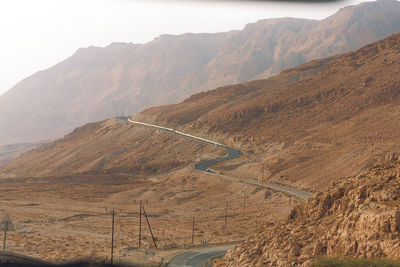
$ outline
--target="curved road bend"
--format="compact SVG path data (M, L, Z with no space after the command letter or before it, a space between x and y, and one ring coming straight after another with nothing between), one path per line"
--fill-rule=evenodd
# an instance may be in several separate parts
M217 174L208 168L217 163L239 157L243 154L241 151L233 149L222 144L198 137L180 132L173 129L131 120L126 117L118 117L118 119L132 123L149 127L164 131L200 142L212 145L218 146L228 151L228 155L208 161L199 163L195 165L195 170L207 172L213 175L217 175L221 178L229 180L234 180L250 184L267 187L271 189L287 193L302 199L307 200L313 196L309 193L301 191L291 188L268 183L261 183L257 181L243 179ZM212 247L203 249L199 249L181 253L173 257L167 262L165 266L173 267L177 266L190 267L203 267L208 260L212 258L222 257L230 249L234 247L234 245L228 245L230 246L216 247Z
M284 186L268 183L262 183L254 180L250 180L238 178L222 175L217 174L208 168L209 167L220 162L236 158L241 156L243 152L231 148L222 144L209 140L180 132L173 129L155 125L136 121L131 120L127 117L117 117L117 119L144 126L149 127L160 130L194 140L200 142L220 147L228 151L228 155L223 157L214 159L208 161L197 163L194 168L199 171L203 171L220 177L224 179L230 180L234 180L250 184L267 187L274 190L284 192L299 198L306 200L312 197L312 194Z
M200 249L195 250L182 253L175 256L170 259L164 266L171 267L203 267L209 259L221 257L226 254L227 251L236 245L225 245L227 246L212 247Z

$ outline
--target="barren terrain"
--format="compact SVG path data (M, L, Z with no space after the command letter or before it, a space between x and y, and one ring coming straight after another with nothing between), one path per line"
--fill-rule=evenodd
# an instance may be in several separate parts
M290 185L312 191L323 188L336 178L359 173L398 149L400 134L398 120L400 113L400 62L399 58L400 38L398 34L351 53L311 62L287 71L266 80L260 80L238 85L228 86L195 95L181 103L152 108L136 115L136 120L158 124L219 142L244 151L244 156L222 164L216 168L221 172L240 177L260 180L265 165L266 180ZM26 154L0 168L0 177L34 177L63 175L72 173L150 175L168 172L191 163L202 153L217 153L221 155L224 151L164 133L110 119L106 121L89 124L77 129L65 137Z
M400 135L400 33L352 52L311 62L283 72L272 78L219 88L195 95L179 104L151 108L136 115L136 120L158 124L226 144L244 151L244 156L215 167L216 172L249 179L261 179L264 165L265 181L285 184L313 191L323 190L304 206L294 209L287 222L309 236L299 248L293 243L299 243L295 234L286 235L291 229L281 228L286 237L282 254L288 251L305 263L312 256L341 254L360 256L380 255L398 257L397 246L392 254L385 246L398 241L397 198L398 163L369 168L379 162L392 159L399 147ZM122 259L133 261L138 227L138 201L143 200L160 247L175 247L190 244L192 216L196 216L196 243L201 241L218 242L244 239L259 226L265 225L267 231L275 220L289 214L290 209L296 202L279 193L268 193L263 189L221 180L210 174L192 171L194 161L223 155L225 151L157 131L111 119L85 125L56 141L43 145L0 167L2 213L11 213L18 231L9 235L9 246L11 250L50 260L72 259L78 257L104 257L109 254L110 230L110 208L117 210L117 255ZM369 248L369 240L377 241L379 237L372 234L358 240L357 244L346 242L352 228L361 233L365 228L363 223L353 226L361 217L357 211L365 209L373 214L362 222L380 222L383 242L379 248ZM264 260L275 261L264 243L253 250L239 248L225 259L234 266L241 262L262 264ZM223 227L226 201L229 205L228 227ZM263 236L249 239L246 244L258 244L266 232L258 232ZM347 210L340 226L336 224L338 216ZM319 237L323 245L317 248L311 247ZM328 241L333 238L339 245L337 251ZM363 182L376 191L364 191ZM314 236L309 233L314 229L318 233L331 234ZM143 245L151 247L148 233ZM274 249L281 250L281 242L276 241ZM390 216L397 223L385 223ZM386 209L389 217L379 217ZM330 229L321 227L326 221ZM353 202L352 208L343 204ZM349 192L348 200L342 193ZM311 225L301 229L306 222ZM342 176L354 176L347 180ZM244 213L242 204L247 203Z
M0 210L1 214L10 214L16 228L16 232L9 232L7 240L7 250L32 256L51 261L67 261L85 258L103 260L110 255L111 241L111 209L115 208L115 253L117 262L144 262L153 258L144 254L146 250L155 251L144 217L142 226L143 232L142 249L138 249L139 209L139 200L143 201L154 234L159 248L172 250L164 255L191 245L192 221L195 215L195 231L194 244L199 245L203 239L211 243L243 240L259 226L266 216L270 222L288 214L291 207L298 202L294 199L289 200L287 196L254 186L250 186L237 182L227 182L206 173L195 172L192 167L186 167L177 173L151 178L139 178L127 175L73 175L47 178L9 179L1 180L0 195L1 203ZM227 202L229 206L226 228L224 227Z

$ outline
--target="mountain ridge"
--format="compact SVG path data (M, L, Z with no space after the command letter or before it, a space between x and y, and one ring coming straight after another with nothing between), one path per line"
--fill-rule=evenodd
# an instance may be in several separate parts
M320 21L290 18L262 20L258 22L249 24L242 30L223 33L203 34L163 35L146 44L114 43L104 48L91 47L79 50L71 57L49 69L37 73L25 79L0 97L0 143L4 144L34 141L62 136L82 124L111 117L116 113L132 114L148 107L162 104L177 103L195 93L230 84L268 77L277 73L284 69L296 66L310 60L352 50L396 32L400 29L400 20L397 15L400 11L400 4L396 1L377 1L364 3L342 9L338 13Z
M400 136L399 126L396 119L399 114L400 92L399 67L400 34L395 34L385 39L349 53L309 62L267 79L222 87L194 95L181 103L149 108L135 116L135 120L171 128L231 146L245 152L242 157L215 167L228 175L259 179L261 165L265 167L267 181L285 184L307 190L315 190L323 188L338 177L354 175L378 162L388 154L398 150L398 143ZM183 141L172 136L111 119L82 126L63 138L43 146L1 167L0 172L2 177L68 175L72 173L125 173L141 175L153 175L191 164L200 147L187 140ZM213 153L221 153L205 146Z

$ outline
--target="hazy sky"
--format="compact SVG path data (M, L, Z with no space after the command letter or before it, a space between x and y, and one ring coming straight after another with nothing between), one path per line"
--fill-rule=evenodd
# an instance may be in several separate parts
M103 0L0 0L0 94L4 93L22 79L40 70L48 68L70 56L79 48L92 45L99 46L105 46L113 42L122 42L145 43L164 33L173 34L179 34L187 32L217 32L241 29L247 24L261 19L276 17L295 17L321 19L333 14L340 8L345 6L359 3L362 0L351 0L320 4L303 4L287 2L267 2L257 1L253 2L239 1L195 1Z

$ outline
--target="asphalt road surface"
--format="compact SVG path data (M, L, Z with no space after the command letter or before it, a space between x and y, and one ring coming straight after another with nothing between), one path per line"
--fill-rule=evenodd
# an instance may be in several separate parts
M202 267L206 264L209 259L221 257L226 254L228 250L234 247L234 245L229 245L225 246L213 247L184 252L173 257L169 260L165 266L170 267Z
M230 180L234 180L250 184L267 187L274 190L281 191L299 198L306 200L312 197L312 194L292 188L275 184L267 183L262 183L258 181L239 178L216 174L210 167L215 164L219 163L223 161L230 160L242 156L242 152L219 143L209 140L180 132L173 129L155 125L136 121L131 120L127 117L116 117L120 120L126 121L132 123L160 130L199 142L205 143L211 145L217 146L227 150L228 154L224 157L218 158L203 162L197 163L194 168L199 171L203 171L220 177L224 179Z
M194 140L195 141L217 146L227 150L228 154L226 156L195 164L195 170L206 172L211 175L215 175L226 180L234 180L254 185L267 187L271 189L283 192L297 197L306 200L312 197L312 194L291 188L279 185L267 183L263 183L253 180L232 177L215 173L214 171L210 169L211 166L220 162L240 157L242 155L241 151L234 149L213 141L187 134L177 131L173 129L131 120L126 117L118 117L118 119L132 123L165 131L177 135ZM208 260L219 256L222 257L228 250L235 246L231 245L230 246L214 247L189 251L181 253L171 258L165 266L172 267L190 267L188 266L204 267Z

